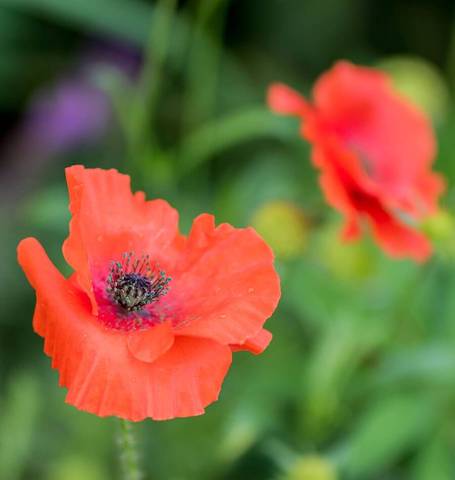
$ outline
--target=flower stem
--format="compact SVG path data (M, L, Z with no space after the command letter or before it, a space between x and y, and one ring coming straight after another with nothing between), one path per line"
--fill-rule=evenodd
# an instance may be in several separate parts
M145 143L150 142L156 146L157 142L155 127L156 108L164 78L164 66L168 52L170 40L172 35L172 23L178 0L159 0L154 10L154 15L151 26L149 38L145 53L145 62L133 105L132 145L133 155L139 155Z
M120 419L119 430L117 437L117 442L119 450L119 455L121 466L123 473L123 480L140 480L144 477L139 466L139 457L136 446L136 442L133 430L133 425L129 422L123 419Z

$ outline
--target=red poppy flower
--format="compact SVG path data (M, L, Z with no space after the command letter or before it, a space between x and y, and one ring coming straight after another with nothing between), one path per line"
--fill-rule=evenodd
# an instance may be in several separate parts
M366 219L377 241L388 254L396 257L409 256L419 261L426 259L431 252L431 246L426 238L413 227L416 221L435 211L438 197L444 189L444 182L441 176L430 171L435 155L435 140L431 126L424 114L393 90L388 77L382 72L369 68L359 67L343 61L338 63L329 71L319 78L314 88L314 101L310 104L296 92L282 84L271 85L268 94L269 107L278 113L298 116L303 119L302 135L313 144L312 158L314 165L321 170L320 183L329 204L343 213L346 221L344 232L344 239L355 239L361 234L360 219Z
M158 420L202 414L206 406L217 399L225 375L231 363L232 351L241 350L261 353L271 340L271 334L262 328L265 320L272 315L280 296L279 279L273 267L272 251L252 228L236 229L228 224L215 225L213 216L204 214L195 219L188 237L178 232L178 213L163 200L146 201L143 192L131 193L129 177L114 170L86 169L80 165L66 169L72 217L69 236L63 246L64 257L75 271L67 280L53 265L36 239L27 238L18 245L18 259L36 293L37 300L33 323L35 331L45 339L44 350L52 359L52 367L59 370L60 384L68 389L66 401L78 408L102 416L113 415L136 421L149 417Z

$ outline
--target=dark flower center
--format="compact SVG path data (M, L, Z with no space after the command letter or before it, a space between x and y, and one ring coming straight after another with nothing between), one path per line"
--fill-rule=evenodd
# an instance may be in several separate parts
M148 255L144 256L139 259L135 258L133 253L125 253L121 262L114 262L111 266L107 280L107 286L106 290L111 299L122 308L129 312L142 310L145 306L155 301L167 293L169 289L168 285L171 279L163 270L159 270L157 265L152 266Z

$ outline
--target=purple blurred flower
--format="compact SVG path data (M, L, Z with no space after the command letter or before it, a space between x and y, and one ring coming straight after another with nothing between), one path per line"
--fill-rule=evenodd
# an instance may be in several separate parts
M111 115L111 105L108 97L98 88L84 80L67 79L58 84L54 88L42 93L33 101L25 124L23 128L23 138L37 149L41 155L54 155L83 143L98 139L105 131L109 123Z
M140 52L128 46L104 42L93 42L81 57L75 69L53 85L37 92L31 102L23 123L9 140L3 153L3 166L0 176L0 193L8 195L20 195L43 166L52 159L81 145L95 143L111 128L112 110L111 97L100 87L99 77L105 73L119 82L133 82L137 77L142 63Z

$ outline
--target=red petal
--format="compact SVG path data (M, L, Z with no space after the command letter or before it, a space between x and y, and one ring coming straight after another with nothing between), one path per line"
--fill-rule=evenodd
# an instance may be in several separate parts
M432 248L430 243L424 235L399 222L391 215L384 211L378 210L370 214L370 220L376 240L390 256L400 258L409 256L418 262L422 262L428 259L432 252Z
M412 213L423 215L434 209L435 195L419 188L419 183L426 182L426 177L431 174L429 169L435 158L435 137L429 121L423 113L393 90L387 76L381 72L373 69L355 66L347 62L339 62L329 71L320 77L314 89L315 104L320 118L331 131L336 133L346 146L362 156L370 171L370 177L377 183L389 202L393 201L396 208L407 204Z
M267 101L269 108L277 113L291 115L305 115L311 111L311 107L304 98L299 93L283 84L276 83L278 84L273 84L268 88Z
M152 363L160 356L169 350L172 346L174 342L174 336L170 322L165 322L155 326L148 330L131 332L128 337L128 346L129 350L134 357L144 362Z
M64 257L77 273L78 282L90 297L95 314L96 306L92 290L92 280L94 272L100 269L105 270L113 260L119 260L122 252L133 251L139 256L146 253L162 264L172 262L171 250L180 236L178 232L178 213L163 200L145 201L144 195L141 191L133 195L130 188L130 177L119 173L115 170L87 169L81 166L74 166L66 169L72 217L70 225L70 234L63 246Z
M352 162L354 155L337 142L320 139L319 143L314 147L313 154L314 161L322 170L320 184L329 204L341 211L347 219L343 234L344 240L353 240L359 237L361 232L358 225L360 217L367 217L372 225L375 237L379 244L390 256L403 258L407 256L419 261L425 261L431 253L431 246L424 235L403 224L388 211L391 193L384 191L372 184L370 179L366 177L364 173L358 171ZM428 191L432 198L436 199L434 191L441 192L441 185L439 177L429 173L427 180Z
M352 216L347 218L341 234L343 240L348 242L353 241L357 239L361 236L361 232L357 216Z
M67 402L82 410L90 412L102 417L114 415L134 421L139 421L149 417L155 420L162 420L203 414L206 406L217 400L222 383L231 363L231 354L229 348L207 339L177 337L172 347L153 363L142 362L129 355L124 342L116 345L111 351L102 353L86 352L81 363L80 370L72 385L68 385ZM112 354L119 355L112 359Z
M85 294L70 281L65 279L52 264L41 246L34 238L22 240L18 248L18 259L37 295L37 304L34 320L34 328L45 339L44 350L52 359L52 366L60 372L60 384L68 389L67 402L82 410L101 416L113 415L135 421L150 417L157 420L201 414L206 406L217 399L222 382L231 362L231 349L211 340L179 337L171 348L153 363L140 361L131 354L127 345L127 335L105 329L91 313L90 304Z
M188 240L185 258L181 260L181 271L173 280L172 291L178 298L177 303L185 308L182 313L183 324L175 333L181 335L199 336L213 339L224 344L242 344L259 333L264 323L273 313L280 297L279 278L273 267L273 255L269 247L253 229L235 229L229 225L223 224L215 228L213 215L201 215L195 219Z
M261 353L267 348L270 343L272 339L272 335L267 329L262 329L256 336L249 339L241 345L231 345L232 351L248 351L256 355Z
M435 137L429 121L426 116L392 89L391 83L385 74L373 69L355 66L347 62L338 62L334 67L319 78L314 89L314 107L308 107L304 99L292 90L282 85L273 85L269 92L269 104L274 111L302 116L304 121L301 131L303 136L313 144L313 163L321 172L321 186L329 204L343 213L347 221L343 238L354 239L360 235L359 218L366 217L372 225L376 239L391 256L410 256L419 261L426 259L431 251L431 246L422 234L401 223L391 212L399 211L413 218L420 218L436 211L438 198L444 189L444 183L441 177L430 170L435 157Z

